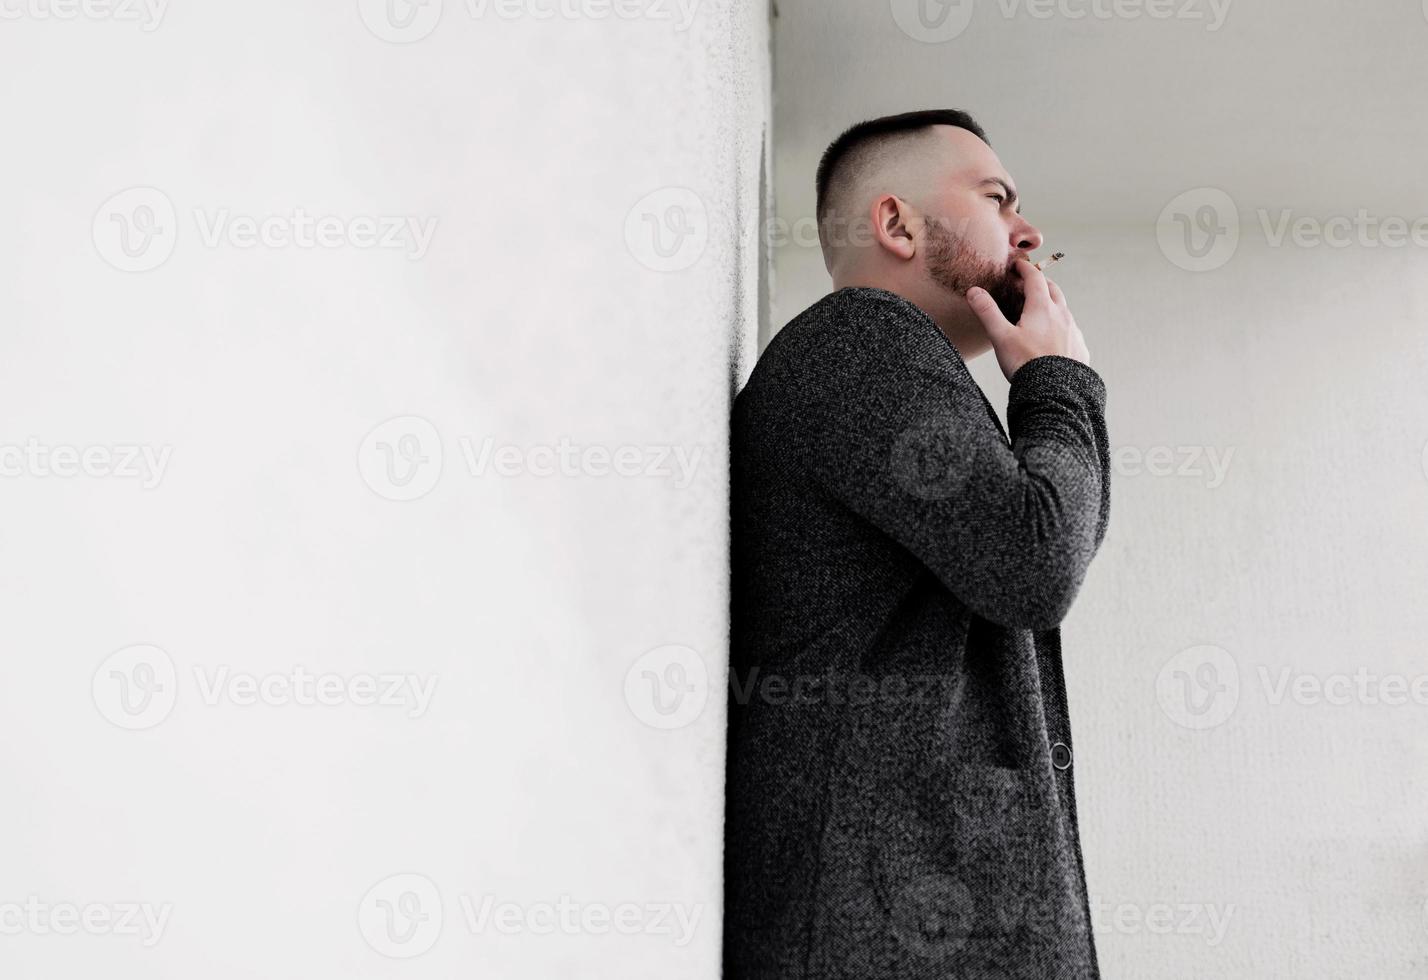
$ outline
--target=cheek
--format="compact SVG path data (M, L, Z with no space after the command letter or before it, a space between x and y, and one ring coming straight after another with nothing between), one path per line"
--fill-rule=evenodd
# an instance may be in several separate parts
M985 210L978 208L976 200L969 201L960 194L951 199L938 201L933 204L940 219L944 235L952 239L978 247L986 235L988 221L996 217L993 212L994 202L985 201Z
M987 256L1000 265L1005 265L1009 257L1009 243L1011 236L1011 226L999 216L993 220L984 223L977 243Z
M971 251L1000 268L1007 262L1010 229L1000 215L995 212L994 202L988 201L985 213L966 215L961 219L961 236Z

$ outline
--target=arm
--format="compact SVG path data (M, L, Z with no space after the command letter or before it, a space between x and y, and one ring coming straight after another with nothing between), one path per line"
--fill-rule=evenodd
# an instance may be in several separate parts
M904 359L888 350L852 384L843 388L826 404L813 461L814 477L834 498L878 527L924 563L960 601L981 618L1012 628L1047 629L1063 621L1105 534L1109 511L1109 451L1104 417L1105 387L1101 377L1085 363L1061 355L1042 356L1026 361L1012 376L1008 406L1010 446L998 430L979 388L966 370Z

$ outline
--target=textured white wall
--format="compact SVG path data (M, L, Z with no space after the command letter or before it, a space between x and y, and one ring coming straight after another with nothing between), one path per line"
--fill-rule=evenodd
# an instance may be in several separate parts
M1428 969L1428 661L1424 657L1428 564L1428 198L1404 170L1428 130L1402 100L1421 88L1422 63L1383 56L1428 41L1428 26L1416 4L1368 9L1274 2L1234 8L1217 33L1188 22L1003 15L1006 4L953 4L973 13L959 37L922 44L896 24L909 5L782 2L776 29L776 191L781 228L808 219L817 156L842 127L869 115L932 106L966 107L982 121L1052 249L1069 253L1056 270L1108 389L1108 420L1116 465L1109 536L1064 627L1085 853L1104 973L1108 978L1421 977ZM814 241L776 251L775 328L830 288ZM1003 414L1007 385L991 354L973 362L973 373ZM1283 208L1304 225L1276 244ZM1374 220L1359 242L1358 209ZM1194 229L1187 252L1181 215Z
M733 380L750 367L759 310L757 212L768 89L767 11L730 0L564 3L246 3L68 7L31 0L5 4L0 63L4 78L0 287L6 299L0 354L0 610L6 637L0 704L0 769L11 792L0 819L0 972L7 976L213 977L560 976L717 977L724 700L700 702L699 666L718 690L727 638L726 410ZM331 677L305 693L289 688L297 671ZM119 466L124 446L147 451L155 463ZM387 693L388 674L401 683L399 704L365 703ZM118 922L128 904L155 919Z

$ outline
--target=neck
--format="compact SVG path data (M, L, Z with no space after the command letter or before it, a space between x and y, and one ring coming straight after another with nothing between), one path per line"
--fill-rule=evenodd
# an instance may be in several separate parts
M834 280L834 290L852 287L869 287L880 288L899 295L920 308L934 321L965 361L969 361L991 350L992 345L981 322L962 297L948 294L945 290L927 286L876 281L870 277L850 276Z

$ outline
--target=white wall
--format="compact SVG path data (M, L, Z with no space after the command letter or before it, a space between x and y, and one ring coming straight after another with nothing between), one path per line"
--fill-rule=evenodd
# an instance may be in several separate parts
M29 1L7 5L0 59L4 79L0 288L6 298L0 369L0 501L0 616L6 636L0 707L0 770L10 791L0 821L0 967L5 976L215 977L556 976L717 977L724 701L694 686L675 713L658 713L645 672L674 681L661 656L721 681L727 636L726 413L732 382L751 366L759 309L758 250L733 231L758 213L761 133L768 117L767 14L758 3L657 3L569 6L578 16L539 17L551 3L398 7L393 21L382 2L167 4L135 19ZM296 212L335 218L325 245L244 244L242 223ZM395 217L435 231L424 247L360 247L366 220ZM563 439L576 448L628 446L623 476L594 456L564 475L540 476ZM373 676L428 684L429 703L359 705ZM276 684L299 669L332 676L331 705L301 704ZM107 472L98 448L144 447L167 465L146 475ZM63 477L23 451L27 444L90 453L87 471ZM462 906L489 898L534 919L473 930ZM506 471L473 472L462 449L519 446ZM672 221L688 206L687 234L657 251L644 216ZM121 902L166 915L161 929L112 927ZM260 695L222 685L242 673L266 684ZM569 897L576 929L541 909ZM76 935L66 922L64 905L93 909ZM678 449L693 473L660 457ZM690 653L641 655L674 643Z
M936 106L967 108L983 123L1052 249L1069 253L1056 270L1108 389L1108 421L1116 462L1110 532L1064 628L1084 845L1103 969L1108 978L1419 977L1428 969L1428 671L1424 658L1428 560L1428 199L1405 170L1428 138L1421 112L1406 112L1403 82L1423 66L1391 55L1428 37L1418 4L1346 8L1273 2L1233 8L1217 33L1186 22L1003 15L1004 6L978 3L961 36L923 44L899 29L890 6L782 2L776 30L777 212L789 227L811 215L817 156L844 125L882 113ZM814 240L776 252L775 328L830 288ZM1312 233L1349 234L1358 210L1420 226L1418 244L1370 230L1367 245L1331 246ZM1200 264L1185 250L1176 213L1193 219L1203 208L1233 235L1196 236L1194 247L1219 242ZM973 363L973 373L1003 413L1007 385L990 354ZM1309 233L1273 243L1283 208Z

